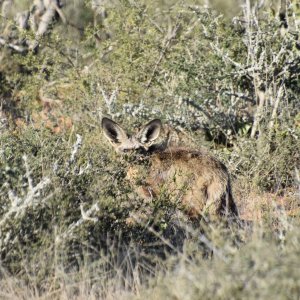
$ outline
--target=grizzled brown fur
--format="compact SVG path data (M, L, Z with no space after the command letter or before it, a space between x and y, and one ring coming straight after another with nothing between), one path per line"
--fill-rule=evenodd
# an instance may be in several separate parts
M157 119L150 122L143 127L137 134L130 136L115 122L107 118L103 118L102 122L102 126L104 134L114 147L117 152L122 153L127 152L135 158L127 171L127 178L130 182L138 194L143 198L148 200L158 196L162 190L167 190L170 197L173 201L179 202L190 217L197 217L203 215L207 215L213 218L221 216L237 217L238 213L232 195L229 174L224 164L206 152L199 150L193 150L180 147L170 146L167 139L159 143L155 143L158 139L162 130L162 125L161 121ZM138 184L141 175L143 178L142 183ZM139 163L144 160L147 163Z

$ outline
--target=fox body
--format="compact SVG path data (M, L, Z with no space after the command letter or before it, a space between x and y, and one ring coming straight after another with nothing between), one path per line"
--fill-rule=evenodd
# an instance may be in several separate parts
M113 121L107 118L103 118L102 123L103 132L106 137L111 143L117 152L121 153L125 153L129 152L134 158L127 171L127 178L130 182L138 194L143 198L148 200L157 196L162 192L167 192L171 199L182 206L189 216L196 217L207 215L213 218L217 216L225 216L236 217L238 214L237 209L232 196L229 174L224 164L209 154L199 150L193 150L181 147L169 146L168 140L156 143L161 134L162 128L162 124L160 120L156 119L143 126L137 134L130 136L125 132L123 128Z

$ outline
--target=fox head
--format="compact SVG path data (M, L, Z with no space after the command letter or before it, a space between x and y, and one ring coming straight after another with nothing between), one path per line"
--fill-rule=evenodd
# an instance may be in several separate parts
M157 119L152 120L141 128L138 133L131 136L127 134L125 130L119 125L115 122L107 118L102 118L102 127L104 135L109 141L117 152L120 153L132 152L145 153L149 152L150 148L159 137L162 129L162 124L161 120Z

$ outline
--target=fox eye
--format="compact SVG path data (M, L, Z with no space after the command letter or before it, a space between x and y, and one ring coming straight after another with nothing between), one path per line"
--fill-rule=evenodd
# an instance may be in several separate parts
M145 148L144 147L140 147L136 149L136 152L139 154L145 154L143 153L147 152Z
M122 152L127 153L131 151L131 149L123 149Z

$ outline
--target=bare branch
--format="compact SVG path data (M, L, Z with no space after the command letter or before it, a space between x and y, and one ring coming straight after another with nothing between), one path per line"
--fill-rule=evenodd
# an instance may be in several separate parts
M90 221L97 222L98 220L97 218L93 218L91 217L95 212L99 211L99 207L97 203L93 205L92 204L91 208L84 212L82 206L80 207L82 216L79 220L71 224L65 232L58 236L57 236L55 241L57 245L58 244L67 239L71 237L75 229L80 226L86 221Z
M250 136L252 137L250 138L254 138L256 134L258 127L263 116L263 112L265 100L265 93L261 91L258 91L258 105L254 118L254 120Z
M15 52L23 53L27 51L27 49L25 47L11 43L7 42L6 40L0 37L0 46L5 46L11 49L17 51Z
M15 218L25 213L25 211L28 207L33 206L34 206L36 200L40 195L40 191L44 189L51 182L49 178L45 177L35 186L31 187L32 188L28 187L27 195L23 198L18 197L13 191L9 191L8 195L10 200L11 200L11 206L9 210L5 213L0 221L0 228L9 220L10 220L13 214L15 214ZM41 202L43 201L38 201Z
M283 84L282 84L279 89L277 93L276 99L274 104L272 113L271 118L269 122L268 129L269 127L270 133L274 126L274 122L277 116L277 112L280 100L282 99L283 93Z
M180 28L180 26L179 21L175 26L171 32L168 32L166 37L165 44L155 65L153 69L153 71L146 85L146 90L149 88L156 74L158 68L167 51L171 44L171 42L176 36ZM179 20L179 17L178 18Z
M78 134L76 134L76 139L77 137L75 144L74 143L73 148L69 162L69 164L72 164L74 162L75 158L76 155L80 148L81 148L82 144L82 137Z

